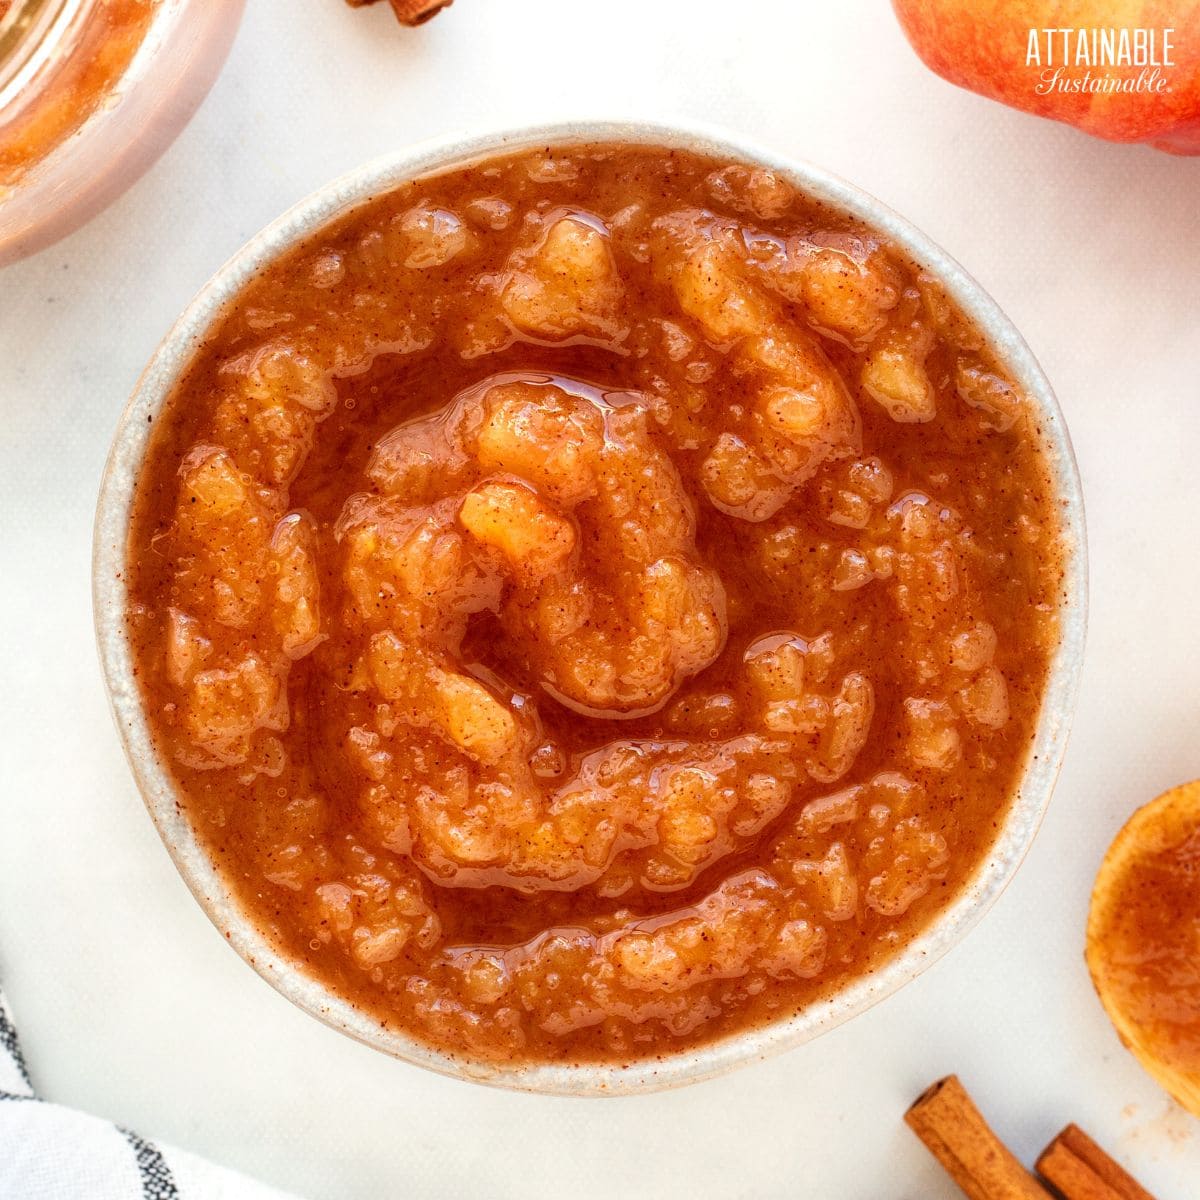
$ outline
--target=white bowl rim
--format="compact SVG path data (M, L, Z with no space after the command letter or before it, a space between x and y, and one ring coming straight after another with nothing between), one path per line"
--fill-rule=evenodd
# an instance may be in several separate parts
M562 122L425 141L363 165L315 191L253 237L199 292L160 344L123 411L102 479L94 534L93 599L99 654L119 735L142 797L177 868L210 920L245 961L286 998L330 1026L396 1058L449 1076L522 1091L575 1096L644 1093L703 1080L796 1046L854 1017L914 979L973 928L1015 874L1041 823L1063 760L1082 669L1087 610L1086 531L1081 485L1065 421L1047 378L1011 321L960 265L925 235L874 197L819 167L768 150L727 131L692 122L586 120ZM693 1048L631 1063L537 1064L487 1063L443 1052L380 1022L331 992L270 943L248 918L184 815L169 774L158 762L133 673L133 657L124 622L127 600L123 572L134 485L158 413L220 312L265 265L323 227L373 198L413 179L443 173L485 158L544 146L575 146L596 142L619 142L667 147L769 167L812 196L886 234L936 277L988 337L1001 362L1038 406L1062 515L1065 577L1060 642L1053 657L1035 740L1008 813L991 851L956 898L919 935L876 970L790 1017Z

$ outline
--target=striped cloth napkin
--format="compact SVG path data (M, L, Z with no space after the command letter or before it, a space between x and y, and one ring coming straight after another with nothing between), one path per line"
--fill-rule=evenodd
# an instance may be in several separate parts
M154 1144L131 1131L74 1110L42 1100L35 1094L5 997L0 990L0 1200L289 1200L284 1194L179 1150Z

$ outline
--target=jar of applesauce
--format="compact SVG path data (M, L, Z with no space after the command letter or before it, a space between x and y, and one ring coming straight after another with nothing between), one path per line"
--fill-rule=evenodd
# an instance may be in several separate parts
M244 0L0 0L0 267L40 249L71 232L116 198L164 151L203 99L228 51L244 6Z

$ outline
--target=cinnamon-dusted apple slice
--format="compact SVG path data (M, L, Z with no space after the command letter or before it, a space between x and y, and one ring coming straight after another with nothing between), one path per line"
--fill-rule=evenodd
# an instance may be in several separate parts
M1175 788L1137 811L1114 840L1103 861L1093 892L1087 931L1086 957L1097 991L1122 1040L1156 1081L1189 1110L1200 1115L1200 781Z

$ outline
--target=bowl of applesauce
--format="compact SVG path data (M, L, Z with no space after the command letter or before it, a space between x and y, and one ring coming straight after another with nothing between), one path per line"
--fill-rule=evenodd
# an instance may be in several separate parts
M1009 320L950 257L881 203L827 173L710 130L586 122L419 145L338 179L272 223L216 274L166 336L122 416L101 490L95 538L95 608L101 658L120 735L147 806L185 881L230 945L282 994L338 1030L414 1064L487 1084L560 1094L615 1095L693 1082L802 1042L852 1017L913 978L971 928L1013 875L1037 830L1062 759L1081 666L1086 614L1085 535L1079 480L1062 415L1043 373Z
M0 267L42 249L89 220L130 186L164 151L205 97L228 53L242 15L245 0L0 0Z

